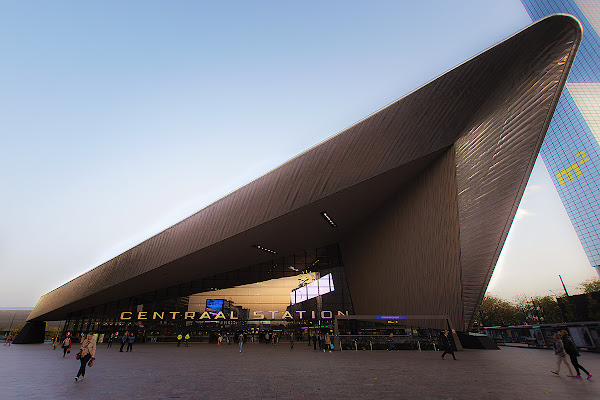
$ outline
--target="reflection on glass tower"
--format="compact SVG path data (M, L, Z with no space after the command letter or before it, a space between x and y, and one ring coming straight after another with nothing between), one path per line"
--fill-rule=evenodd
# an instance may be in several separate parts
M582 42L540 152L573 225L591 264L600 276L600 3L596 0L521 0L533 21L555 13L565 13L573 15L581 21L584 33Z

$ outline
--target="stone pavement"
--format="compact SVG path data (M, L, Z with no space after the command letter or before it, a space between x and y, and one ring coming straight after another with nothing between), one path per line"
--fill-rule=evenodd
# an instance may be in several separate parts
M579 362L595 375L590 381L567 378L564 366L561 377L549 373L554 366L554 356L550 350L506 348L499 350L467 350L457 353L458 361L440 359L440 352L395 351L349 351L330 353L315 351L304 342L297 342L293 351L286 342L276 346L253 343L244 344L244 353L239 353L237 345L224 345L191 343L189 348L168 344L135 344L133 353L119 353L117 345L109 349L99 345L94 366L88 369L84 381L73 381L79 366L73 351L64 359L59 348L53 351L50 344L0 346L0 399L158 399L440 399L600 399L600 354L582 353Z

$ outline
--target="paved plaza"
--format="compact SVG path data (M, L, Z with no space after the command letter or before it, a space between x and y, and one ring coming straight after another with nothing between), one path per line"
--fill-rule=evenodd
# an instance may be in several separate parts
M50 344L0 346L0 399L295 399L562 399L600 399L600 354L583 353L579 362L595 375L590 381L567 378L565 369L560 377L549 373L554 366L554 355L548 350L504 347L500 350L467 350L457 353L458 361L440 359L441 352L395 351L349 351L329 353L315 351L304 342L297 342L293 351L286 342L276 346L254 343L245 344L241 354L236 344L226 345L191 343L188 348L174 344L135 344L133 353L120 353L117 345L109 349L100 344L94 366L88 369L84 380L78 382L74 380L79 364L73 352L64 359L60 348L53 351Z

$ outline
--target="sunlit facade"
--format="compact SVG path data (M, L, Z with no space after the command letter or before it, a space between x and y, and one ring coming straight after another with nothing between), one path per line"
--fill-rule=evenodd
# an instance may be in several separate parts
M590 262L600 276L600 34L600 2L589 0L521 0L533 21L555 13L566 13L576 16L582 24L584 33L582 42L540 152L546 166Z

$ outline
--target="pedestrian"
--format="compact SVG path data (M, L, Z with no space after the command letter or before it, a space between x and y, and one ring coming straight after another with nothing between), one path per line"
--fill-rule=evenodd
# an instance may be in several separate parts
M53 350L55 350L57 346L59 339L58 335L55 335L53 339Z
M181 333L179 333L176 338L177 338L177 347L180 347L181 339L182 341L183 337Z
M269 342L269 335L268 331L265 335L265 343L268 344Z
M587 375L587 380L591 379L592 374L587 371L584 367L579 364L578 359L580 355L578 351L577 347L572 339L568 334L567 330L561 330L561 339L563 342L564 347L566 352L569 356L572 364L575 368L577 375L573 378L581 379L580 369L584 371Z
M66 354L70 353L70 350L72 342L71 336L69 331L66 336L61 345L61 347L63 350L63 359L66 355Z
M114 336L113 334L110 334L108 339L107 348L113 347L112 346L112 344Z
M449 332L447 329L441 337L442 346L444 349L444 351L441 357L443 361L446 354L451 354L454 360L456 361L457 359L455 356L453 346L451 340L449 336Z
M315 334L312 336L313 340L313 349L316 350L317 342L317 335Z
M290 335L290 345L291 347L289 348L293 349L294 347L294 335L293 331Z
M190 337L189 333L186 333L185 338L185 346L188 347L188 345Z
M328 331L325 335L324 341L325 345L323 349L323 351L324 353L327 348L330 354L332 351L332 347L331 338L329 334L329 332Z
M96 344L92 334L88 334L86 339L83 342L81 348L76 357L80 362L80 368L75 378L75 382L83 379L85 375L86 367L89 361L89 366L91 367L95 358Z
M312 337L310 333L308 335L308 341L307 345L310 346L311 342L311 339Z
M394 336L393 333L390 333L389 338L389 344L388 351L391 351L393 349L396 351L398 351L396 347L395 346L393 336Z
M11 346L12 339L13 341L12 335L13 334L9 333L5 340L5 342L4 346L8 345Z
M566 358L567 353L565 352L564 345L558 333L554 333L553 338L554 338L553 349L556 356L556 370L551 370L552 374L553 373L559 376L561 363L564 363L567 367L569 371L568 377L574 377L572 369Z
M132 348L133 344L135 340L135 337L133 333L134 332L130 333L128 338L127 341L127 348L126 352L133 351Z
M241 353L242 352L242 348L244 341L244 336L243 332L241 332L238 337L239 352Z
M218 341L218 346L220 346L223 339L222 335L219 333L217 341Z
M121 343L120 350L118 351L123 352L123 349L127 341L128 337L128 332L125 332L121 338Z

